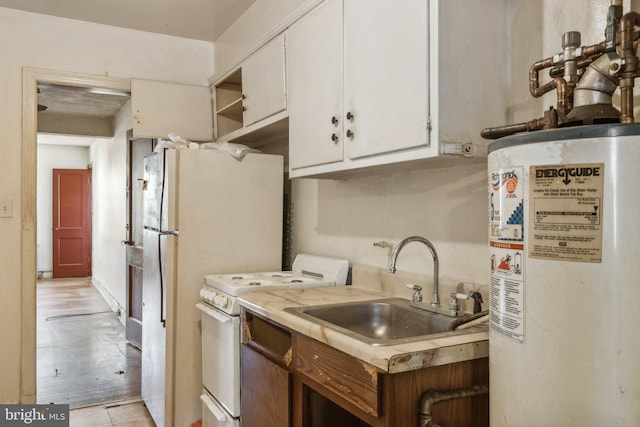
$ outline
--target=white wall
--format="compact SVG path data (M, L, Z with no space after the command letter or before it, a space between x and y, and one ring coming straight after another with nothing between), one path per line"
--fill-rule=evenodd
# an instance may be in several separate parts
M52 239L52 225L53 217L52 212L53 193L52 169L86 169L89 162L89 147L85 146L55 145L50 145L46 142L51 139L49 135L39 135L37 153L38 158L37 179L37 272L45 272L44 277L51 277L53 264Z
M114 310L119 308L124 312L126 308L126 247L120 243L127 239L126 230L126 196L127 158L126 154L127 142L126 132L132 127L131 110L131 102L128 102L116 116L114 138L96 140L91 146L90 155L92 166L93 228L93 282Z
M297 179L293 182L294 253L310 253L343 257L354 263L387 268L391 249L374 246L375 242L383 241L393 244L410 235L420 235L430 240L436 248L440 259L441 296L460 281L487 284L487 173L485 164L472 164L453 168L409 171L390 175L358 178L344 181ZM413 242L402 251L397 263L398 270L432 276L433 263L427 247ZM408 298L412 293L406 289Z
M205 85L213 70L213 45L209 43L99 25L0 8L0 50L2 57L0 64L0 91L2 98L0 105L0 128L2 132L2 154L0 158L0 195L10 197L14 214L9 218L0 218L0 291L3 295L0 299L0 341L3 345L0 351L0 403L17 403L20 399L21 347L21 310L24 302L27 306L35 307L35 301L21 301L21 224L22 124L22 67L32 67L127 78L133 77ZM29 384L25 384L25 393L30 396Z

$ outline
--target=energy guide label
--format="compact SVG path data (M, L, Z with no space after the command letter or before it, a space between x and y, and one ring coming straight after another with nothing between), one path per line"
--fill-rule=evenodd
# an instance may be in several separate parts
M595 164L574 164L535 166L530 167L530 228L529 249L531 257L553 260L600 263L602 258L602 209L604 178L604 163Z
M489 264L490 268L490 325L493 330L519 342L524 342L524 293L525 289L524 274L525 245L524 240L524 167L512 167L489 172L490 244Z

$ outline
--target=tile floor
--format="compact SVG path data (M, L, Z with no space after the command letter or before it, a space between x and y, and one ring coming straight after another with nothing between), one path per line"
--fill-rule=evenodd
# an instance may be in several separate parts
M143 402L138 400L92 406L70 410L70 427L156 427Z

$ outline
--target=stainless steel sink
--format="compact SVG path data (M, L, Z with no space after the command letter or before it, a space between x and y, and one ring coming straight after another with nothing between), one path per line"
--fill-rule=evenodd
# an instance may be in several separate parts
M411 307L408 300L400 298L383 299L349 303L343 303L315 306L292 307L285 309L285 311L372 345L389 345L406 342L412 342L440 336L476 332L479 328L472 328L462 331L449 331L449 326L456 319L439 314Z

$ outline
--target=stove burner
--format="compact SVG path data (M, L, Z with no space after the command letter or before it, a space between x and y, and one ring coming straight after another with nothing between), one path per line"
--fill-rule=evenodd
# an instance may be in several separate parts
M253 281L248 283L249 286L256 286L261 285L261 282L257 281Z

